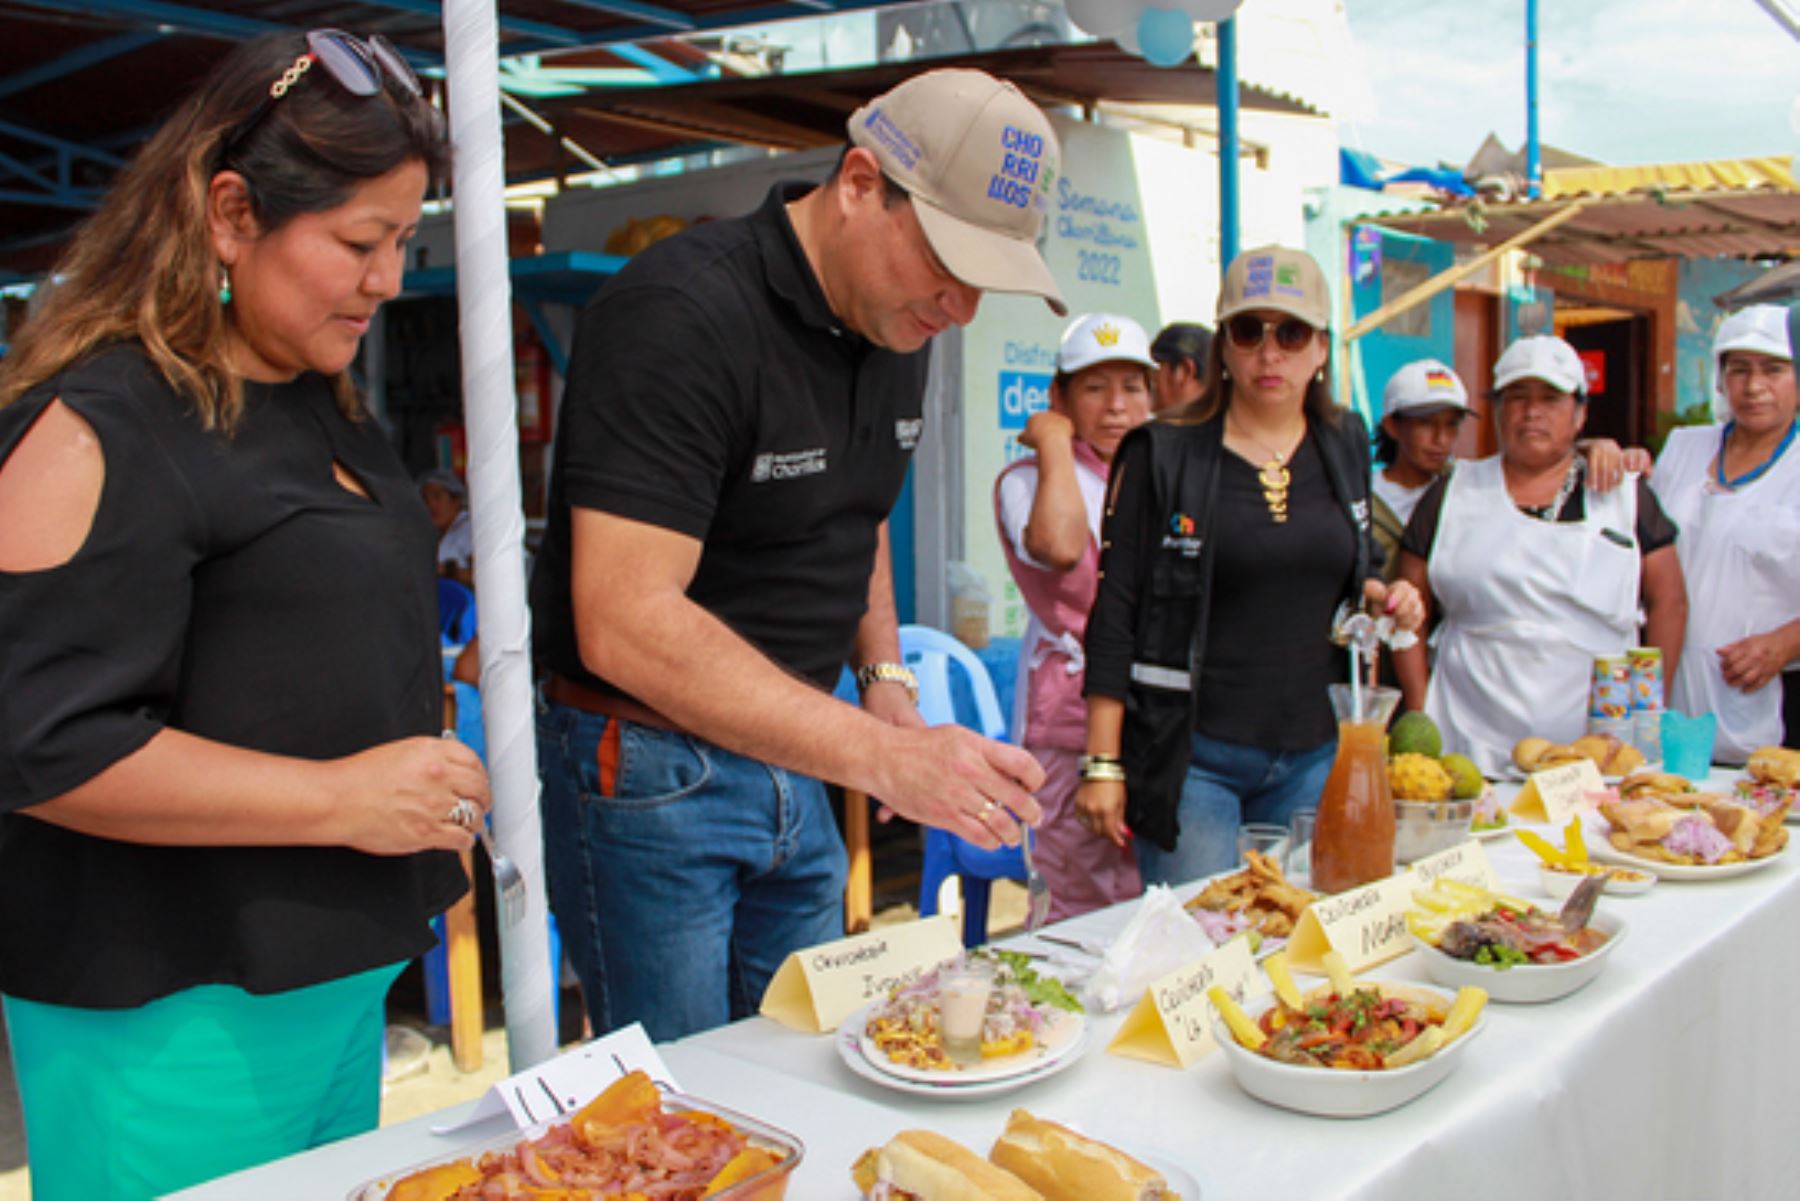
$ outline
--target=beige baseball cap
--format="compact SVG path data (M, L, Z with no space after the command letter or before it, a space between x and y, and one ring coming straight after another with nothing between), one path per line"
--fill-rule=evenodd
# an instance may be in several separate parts
M917 216L930 244L948 270L965 283L984 290L1042 296L1059 316L1067 315L1067 306L1036 246L1051 189L1060 168L1060 147L1046 116L1012 84L972 69L939 69L912 77L853 112L847 126L851 142L874 153L885 173L914 197Z
M1272 310L1287 313L1320 330L1328 329L1330 309L1329 291L1322 271L1311 255L1302 250L1272 245L1244 251L1229 266L1219 294L1218 319L1221 323L1238 313L1254 310Z

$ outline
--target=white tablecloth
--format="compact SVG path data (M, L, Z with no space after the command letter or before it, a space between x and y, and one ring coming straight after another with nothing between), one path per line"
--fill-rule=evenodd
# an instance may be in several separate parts
M744 1111L800 1136L807 1154L788 1195L796 1201L853 1198L848 1167L862 1150L911 1125L936 1129L984 1153L1014 1104L1182 1166L1197 1179L1207 1201L1264 1198L1422 1199L1786 1199L1800 1194L1800 1142L1787 1130L1800 1110L1800 1026L1787 1011L1800 992L1800 951L1790 930L1800 922L1800 853L1792 852L1761 870L1735 879L1692 883L1663 880L1645 897L1602 900L1631 926L1601 977L1573 996L1541 1006L1490 1005L1486 1030L1444 1084L1399 1110L1367 1119L1332 1121L1268 1107L1240 1092L1219 1053L1183 1071L1107 1054L1104 1048L1124 1014L1098 1016L1091 1050L1074 1068L1010 1094L959 1103L909 1095L864 1081L839 1060L831 1037L799 1034L759 1017L660 1047L684 1090ZM178 1194L185 1201L337 1199L363 1179L491 1137L494 1126L452 1140L432 1136L424 1118ZM1484 844L1510 889L1541 900L1533 857L1509 836ZM1105 934L1123 926L1128 905L1064 923L1070 934ZM1424 979L1416 954L1367 973L1378 978Z

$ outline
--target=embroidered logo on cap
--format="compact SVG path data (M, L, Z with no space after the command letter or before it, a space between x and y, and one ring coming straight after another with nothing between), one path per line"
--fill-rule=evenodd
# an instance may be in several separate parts
M1000 146L1002 156L999 169L991 176L986 195L990 199L1018 208L1025 208L1035 203L1042 203L1037 187L1044 169L1042 159L1045 149L1045 140L1041 134L1008 125L1001 131Z
M1096 327L1093 332L1094 339L1099 346L1111 348L1117 345L1120 339L1121 333L1119 328L1109 323L1105 323Z
M1456 386L1455 377L1450 373L1440 369L1427 369L1424 377L1427 388L1441 388L1454 390Z

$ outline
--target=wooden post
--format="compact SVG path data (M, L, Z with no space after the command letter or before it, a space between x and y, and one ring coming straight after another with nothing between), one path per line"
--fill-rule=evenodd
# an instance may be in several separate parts
M1401 313L1432 297L1482 268L1505 252L1522 247L1570 220L1586 208L1589 200L1573 200L1565 207L1525 230L1479 254L1474 258L1446 269L1381 307L1355 323L1342 335L1346 346Z

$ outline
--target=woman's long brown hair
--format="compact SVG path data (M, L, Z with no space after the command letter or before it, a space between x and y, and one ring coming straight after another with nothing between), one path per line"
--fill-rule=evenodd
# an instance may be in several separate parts
M345 202L357 186L411 161L424 162L432 179L443 177L450 150L441 115L424 102L385 88L375 97L358 97L346 91L318 64L246 129L274 83L308 50L303 35L275 34L245 42L224 59L133 159L94 215L79 230L44 285L48 292L0 364L0 405L8 404L105 345L136 339L172 387L190 401L206 427L231 430L243 411L242 383L229 364L229 317L220 296L222 269L208 229L206 206L211 180L223 168L242 173L261 234L272 233L301 213L324 212ZM350 415L362 410L347 371L333 380L340 404Z

